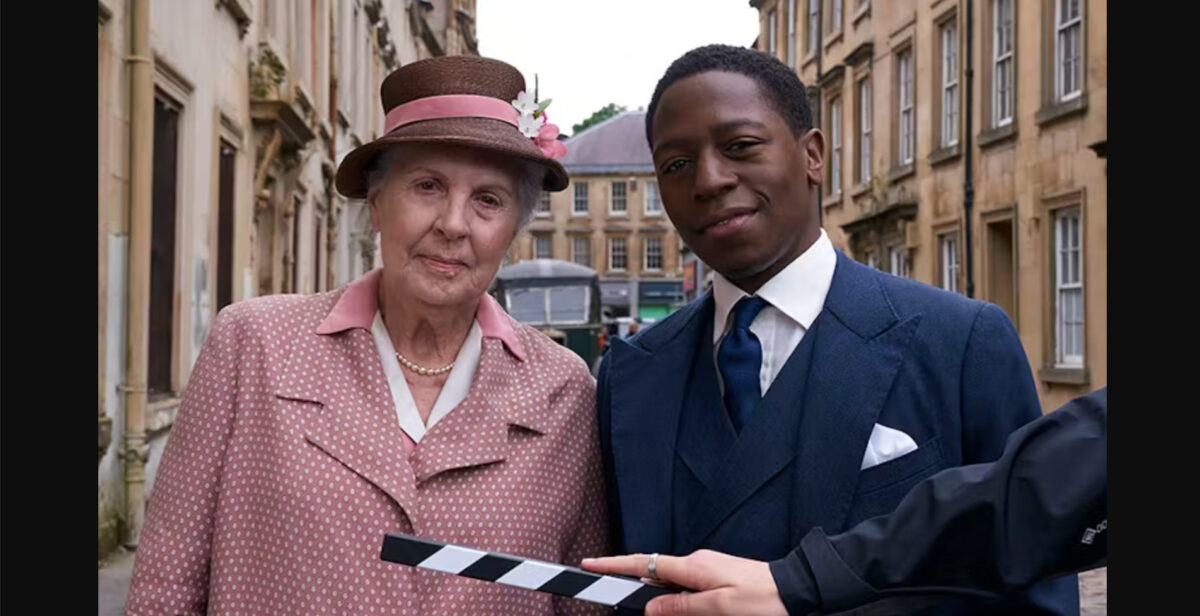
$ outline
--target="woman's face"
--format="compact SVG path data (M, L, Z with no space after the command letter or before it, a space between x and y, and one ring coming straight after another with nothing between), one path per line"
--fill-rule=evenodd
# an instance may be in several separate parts
M380 232L383 274L389 285L405 295L427 305L450 307L475 302L487 291L517 230L521 207L518 198L518 166L502 155L474 148L446 145L404 146L395 163L369 197L372 225Z

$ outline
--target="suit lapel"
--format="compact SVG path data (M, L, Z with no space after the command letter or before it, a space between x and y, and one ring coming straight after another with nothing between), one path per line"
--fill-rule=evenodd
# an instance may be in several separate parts
M710 336L704 335L697 341L699 348L686 372L690 375L682 406L687 412L681 412L676 449L680 458L696 478L708 489L715 482L737 437L722 400L717 372L713 360L713 347Z
M648 330L634 343L615 339L611 350L610 401L612 454L627 550L648 552L669 552L671 543L671 507L666 495L670 495L679 418L689 380L681 367L691 367L699 336L711 334L713 304L710 295L685 308L683 313Z
M818 323L814 323L805 338L788 359L752 417L730 449L714 451L714 455L719 455L712 480L707 484L708 489L692 519L683 551L695 550L731 514L743 505L753 494L790 464L796 455L796 436L804 407L797 403L805 391L813 346L820 340Z
M838 262L814 352L814 365L805 396L805 412L801 422L798 455L798 480L793 511L798 512L793 528L795 539L817 525L833 533L841 530L857 485L863 455L873 429L921 319L920 314L899 321L879 278L882 274L849 259L839 252Z

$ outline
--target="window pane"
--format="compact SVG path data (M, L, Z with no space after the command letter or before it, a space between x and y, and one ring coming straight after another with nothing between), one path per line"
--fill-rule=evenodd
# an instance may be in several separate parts
M588 314L588 297L587 288L583 286L572 286L568 287L553 287L549 289L551 322L555 323L574 322L583 322L587 320Z
M657 181L647 181L645 185L646 195L646 209L647 213L654 213L661 212L662 206Z
M534 237L535 258L542 259L547 259L552 258L551 240L549 237L541 236Z
M573 211L576 213L586 213L588 210L588 184L584 182L575 183L573 194Z
M590 238L583 236L577 236L572 239L572 257L574 262L578 264L590 267Z
M1071 220L1072 234L1072 281L1078 283L1082 281L1080 260L1081 258L1081 237L1080 220L1077 216L1073 216Z
M654 270L658 270L662 268L662 238L655 237L646 239L646 261L645 265L646 269Z
M622 270L626 268L626 246L624 238L610 238L610 268L615 269Z
M509 305L509 312L514 319L524 323L545 323L545 311L546 289L542 288L534 288L532 289L515 289L508 292Z
M1084 339L1084 303L1082 273L1082 230L1079 207L1074 207L1055 212L1055 269L1057 292L1056 338L1058 347L1055 353L1057 364L1069 366L1082 366Z
M611 183L611 208L613 212L626 212L626 185L624 181Z

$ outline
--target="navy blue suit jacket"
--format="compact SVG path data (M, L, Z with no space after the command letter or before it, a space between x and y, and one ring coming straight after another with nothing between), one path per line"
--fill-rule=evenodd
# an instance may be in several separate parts
M737 555L739 542L758 545L752 508L787 511L791 548L814 526L830 534L840 533L869 518L891 512L916 483L949 467L997 460L1010 433L1042 415L1030 367L1013 325L1000 308L863 266L839 252L833 280L822 312L808 335L816 335L803 392L794 400L795 415L781 414L795 430L745 429L729 451L713 451L712 468L721 469L704 478L704 492L684 534L674 528L672 496L680 421L697 350L713 330L713 301L709 293L627 341L615 339L598 372L597 405L614 541L618 553L686 553L709 546ZM918 445L918 450L862 471L860 465L875 423L906 432ZM1034 586L1028 593L1030 604L1058 614L1078 614L1078 588L1074 575ZM985 606L947 604L936 609L943 613L984 612ZM783 475L791 478L787 490L764 488ZM764 502L758 492L790 498L787 504ZM753 554L766 560L785 556L779 555Z

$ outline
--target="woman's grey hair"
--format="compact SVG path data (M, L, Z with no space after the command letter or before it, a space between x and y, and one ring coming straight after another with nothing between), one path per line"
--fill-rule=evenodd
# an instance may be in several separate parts
M515 166L518 176L516 184L517 198L519 209L517 231L522 230L532 219L535 206L541 194L545 172L544 168L535 162L522 159L515 159ZM373 199L377 191L383 184L389 173L405 153L406 148L394 146L386 149L375 157L366 167L365 171L368 188L367 197L368 201Z

